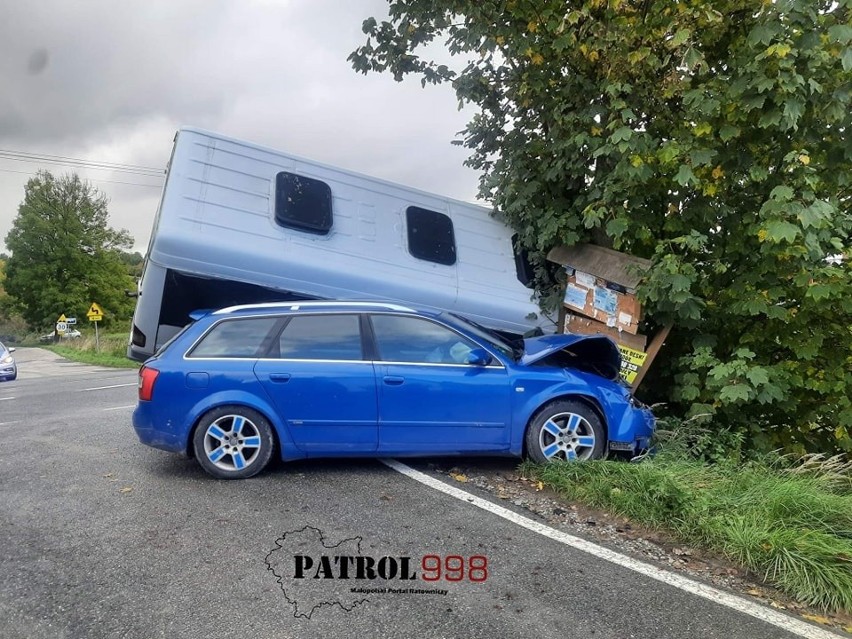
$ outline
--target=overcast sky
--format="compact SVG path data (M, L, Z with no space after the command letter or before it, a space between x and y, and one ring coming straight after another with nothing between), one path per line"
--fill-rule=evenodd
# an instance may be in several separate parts
M196 126L447 196L470 201L474 200L478 175L462 165L467 151L450 144L471 114L459 112L450 87L421 87L415 78L397 84L389 75L357 75L345 58L366 39L359 27L366 16L386 17L387 3L380 0L88 0L27 0L0 4L0 149L164 168L168 160L175 130L182 125ZM27 179L41 167L58 173L76 171L109 196L111 226L130 230L139 251L145 252L160 193L161 178L0 159L0 244L5 239L22 200Z

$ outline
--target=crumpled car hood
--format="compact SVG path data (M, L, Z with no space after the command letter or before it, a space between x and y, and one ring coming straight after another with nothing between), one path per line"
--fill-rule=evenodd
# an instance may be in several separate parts
M603 376L609 379L616 379L619 375L621 363L621 355L615 343L608 337L601 335L558 334L524 339L524 354L521 358L519 363L523 365L532 365L560 351L565 351L571 359L576 359L579 364L577 368L588 370L587 363Z

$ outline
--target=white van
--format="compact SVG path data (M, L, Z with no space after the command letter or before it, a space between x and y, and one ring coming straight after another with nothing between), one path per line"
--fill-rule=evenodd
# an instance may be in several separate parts
M246 303L315 299L388 300L423 309L453 311L491 328L518 335L539 327L552 333L556 323L542 315L529 287L531 272L523 254L514 252L512 231L482 207L412 189L198 129L182 127L177 134L141 280L127 356L142 361L191 321L189 313L199 309L212 309Z

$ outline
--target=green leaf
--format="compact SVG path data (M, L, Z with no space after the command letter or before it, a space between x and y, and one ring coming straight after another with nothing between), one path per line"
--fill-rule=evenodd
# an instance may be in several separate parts
M784 239L789 243L793 243L799 233L799 228L795 225L783 220L775 220L766 225L767 239L777 243Z
M707 66L703 55L694 47L690 47L685 51L683 62L687 69L693 69L697 66Z
M844 24L837 24L828 28L827 32L830 39L835 42L842 44L848 44L852 38L852 26Z
M628 230L628 221L623 217L617 217L607 222L606 229L607 235L612 238L619 238Z
M770 194L770 198L777 201L788 201L792 199L794 195L794 191L790 187L783 185L779 185L772 189Z
M691 34L691 30L685 28L677 31L671 40L669 41L668 46L671 48L675 48L680 46L686 42L690 38Z
M740 130L738 127L726 124L719 128L719 136L722 141L726 142L732 139L740 134Z
M768 45L772 40L776 32L776 29L769 25L765 24L759 24L752 29L747 38L749 43L753 45L759 44Z
M818 200L800 211L797 216L805 230L812 227L817 228L824 226L823 222L831 217L836 208L827 202Z
M695 149L690 154L690 159L693 166L698 166L707 165L711 163L713 159L718 153L712 149Z
M688 165L682 164L679 168L677 175L675 176L675 180L679 185L684 186L697 183L697 180L692 170Z
M799 99L791 98L784 103L784 117L787 123L790 128L797 128L798 121L804 111L804 105Z
M747 401L749 398L751 393L751 389L748 385L742 384L735 384L724 387L719 394L719 398L723 403L730 404L734 404L740 402Z
M623 126L614 131L610 138L611 142L616 144L622 141L626 141L630 139L633 134L631 127Z
M764 111L758 121L758 126L765 129L775 127L781 122L782 114L778 109L770 109L765 111Z
M843 50L840 56L841 61L842 65L844 71L848 71L852 70L852 47L847 46Z
M815 301L819 301L823 299L830 299L836 292L832 286L823 284L816 284L807 288L806 297L807 297Z
M759 367L753 367L746 374L746 376L753 386L759 386L768 383L769 377L765 368Z

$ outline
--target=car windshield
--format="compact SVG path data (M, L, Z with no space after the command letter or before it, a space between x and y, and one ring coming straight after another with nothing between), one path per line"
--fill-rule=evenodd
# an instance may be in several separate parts
M522 349L515 347L508 341L502 337L496 332L484 327L469 319L453 313L445 313L455 321L463 324L465 329L510 359L517 361L522 354Z

